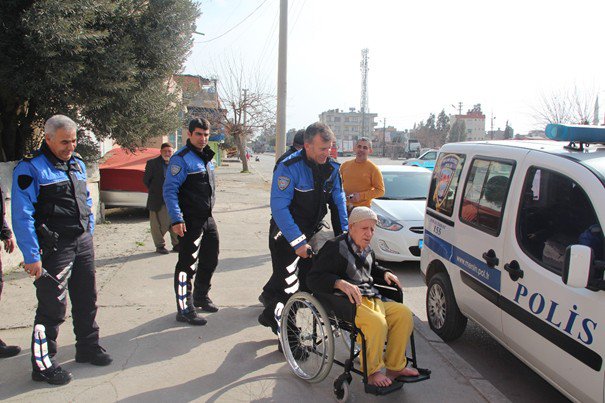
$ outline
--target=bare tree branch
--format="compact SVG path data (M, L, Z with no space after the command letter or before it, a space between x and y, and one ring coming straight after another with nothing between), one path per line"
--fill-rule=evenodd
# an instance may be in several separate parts
M246 143L256 131L262 129L275 122L275 95L267 90L266 77L259 72L247 72L241 58L230 57L220 64L218 72L219 80L219 96L225 108L225 112L222 117L226 133L232 137L238 149L244 172L249 170L246 157Z
M551 123L572 124L590 124L593 117L593 109L596 91L593 90L581 91L576 87L572 90L563 90L553 91L547 94L541 94L538 105L534 108L534 118L539 125L544 126Z

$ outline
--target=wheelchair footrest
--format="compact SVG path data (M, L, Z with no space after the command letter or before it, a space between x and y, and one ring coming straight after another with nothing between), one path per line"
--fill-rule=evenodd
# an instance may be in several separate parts
M395 381L389 386L385 387L381 387L373 385L365 384L364 386L365 392L379 396L386 395L402 388L404 384L400 382Z
M412 383L419 382L430 379L431 371L430 369L419 368L415 368L418 370L419 374L418 376L400 376L394 379L397 381L403 383Z

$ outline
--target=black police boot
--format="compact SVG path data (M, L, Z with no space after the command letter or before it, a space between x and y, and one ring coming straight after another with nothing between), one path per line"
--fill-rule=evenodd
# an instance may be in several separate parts
M39 371L32 371L32 380L38 382L46 382L52 385L64 385L69 383L72 379L72 375L69 371L64 370L60 367L54 367L41 372Z
M7 346L1 339L0 341L0 358L6 358L14 356L19 354L21 350L21 348L17 346Z
M262 313L261 313L258 318L258 323L265 327L270 327L272 332L277 335L278 328L277 327L277 323L274 318L268 318Z
M217 312L219 309L207 295L206 296L200 297L199 298L194 296L193 303L195 307L200 307L203 311L208 312Z
M200 316L196 313L194 308L192 308L186 312L177 312L176 317L177 322L184 322L194 326L202 326L206 324L207 320Z
M113 361L109 354L107 354L105 349L100 346L96 345L97 346L84 347L77 349L75 357L75 361L79 363L89 363L93 365L100 366L105 366L109 365Z
M270 304L271 300L267 294L264 291L259 295L258 300L264 307L266 307Z

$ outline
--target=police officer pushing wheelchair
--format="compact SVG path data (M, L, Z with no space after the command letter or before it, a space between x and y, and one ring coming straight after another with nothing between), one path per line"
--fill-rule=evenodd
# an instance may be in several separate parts
M329 157L330 148L335 138L333 133L327 125L317 122L307 127L304 136L304 148L290 155L278 163L273 175L271 194L271 208L272 218L270 222L269 241L273 271L271 278L265 286L263 294L271 297L257 321L262 325L270 328L274 333L278 333L281 311L287 299L301 287L306 288L306 275L311 266L310 252L311 247L307 242L321 229L321 222L327 211L326 203L330 197L338 210L341 228L346 231L348 226L345 197L339 173L339 164Z
M65 318L67 293L71 300L74 331L76 338L76 362L87 363L101 366L110 365L112 359L99 344L99 328L95 320L97 314L93 240L94 218L91 208L92 200L87 188L85 164L75 152L77 123L64 115L55 115L47 120L44 128L45 139L40 149L18 163L13 174L12 203L12 222L18 245L23 254L26 273L37 278L34 282L38 301L31 344L32 354L32 380L57 385L68 384L72 378L72 374L57 365L54 358L57 352L57 339L59 327Z

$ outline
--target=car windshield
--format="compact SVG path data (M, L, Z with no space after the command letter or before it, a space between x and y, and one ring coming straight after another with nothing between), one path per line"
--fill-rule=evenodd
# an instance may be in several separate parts
M428 192L431 176L431 172L395 172L383 171L382 173L385 186L385 195L378 199L393 200L426 200Z

